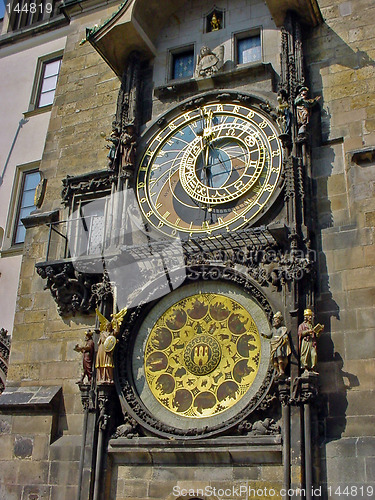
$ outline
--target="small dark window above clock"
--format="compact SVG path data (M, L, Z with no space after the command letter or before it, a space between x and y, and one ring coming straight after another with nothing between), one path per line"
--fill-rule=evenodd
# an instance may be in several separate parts
M192 77L194 72L194 48L189 48L184 50L176 52L172 52L171 57L172 57L171 66L171 79L187 79Z

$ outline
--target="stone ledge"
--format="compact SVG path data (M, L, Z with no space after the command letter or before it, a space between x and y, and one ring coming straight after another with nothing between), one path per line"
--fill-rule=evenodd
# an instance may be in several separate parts
M136 438L130 439L124 438L112 439L109 444L108 452L116 464L145 465L149 464L168 465L187 465L192 464L231 465L274 464L282 464L282 452L281 435L276 436L258 436L224 437L213 439L204 439L195 441L169 440L163 440L155 438Z
M262 78L271 80L274 87L276 80L276 74L274 69L270 63L257 62L245 65L241 65L229 70L217 72L208 78L204 78L177 80L172 80L166 85L154 88L154 95L160 99L171 98L177 95L188 93L192 93L220 88L224 84L231 82L235 79L249 77L253 78L261 76Z
M22 218L22 222L26 228L34 227L58 221L59 217L59 210L57 209L49 212L45 212L41 213L35 212L30 215L26 217Z
M5 389L0 398L0 413L8 410L17 411L56 411L59 406L62 393L62 389L61 386L37 386L15 387L10 386Z

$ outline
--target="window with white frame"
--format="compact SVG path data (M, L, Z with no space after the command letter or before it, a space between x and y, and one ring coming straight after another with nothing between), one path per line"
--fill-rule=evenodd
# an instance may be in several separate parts
M261 40L260 33L254 33L250 34L241 34L236 36L236 56L237 64L247 64L263 60L262 59L261 46Z
M57 84L57 81L61 65L61 57L50 61L46 61L43 63L42 74L40 81L40 83L37 100L37 107L39 108L53 104L54 97Z
M53 103L59 74L61 66L62 56L61 52L46 56L44 56L39 59L37 65L36 72L29 109L28 111L41 110L45 109L48 110Z
M20 183L17 208L15 216L12 243L14 245L23 243L25 238L26 230L22 222L22 218L27 217L36 208L34 202L35 192L40 180L40 174L38 170L22 171Z

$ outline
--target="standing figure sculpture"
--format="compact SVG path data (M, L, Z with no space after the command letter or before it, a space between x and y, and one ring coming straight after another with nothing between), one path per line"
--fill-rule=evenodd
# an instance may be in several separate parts
M286 96L284 92L280 92L277 98L278 103L277 112L278 116L276 120L281 130L281 134L290 134L291 130L291 114Z
M304 321L299 325L298 330L300 360L301 368L307 371L314 371L317 364L317 339L319 335L324 328L322 324L313 325L313 312L309 309L304 309Z
M264 337L271 338L271 358L273 365L277 372L279 377L285 377L285 371L288 364L289 358L291 351L287 328L283 324L284 319L281 312L277 311L273 317L272 328L270 335L263 334Z
M115 347L117 343L117 336L119 333L123 318L127 311L126 307L116 314L111 314L112 320L110 321L103 316L97 308L96 313L99 319L100 326L99 333L99 340L95 366L97 371L96 375L98 383L113 383L113 379L114 361L113 356Z
M120 137L121 145L122 165L122 169L126 169L128 168L133 169L135 166L135 161L136 149L137 141L135 132L135 128L133 124L127 124L124 131Z
M111 133L110 137L106 137L106 141L112 143L111 145L107 144L106 148L110 150L107 156L108 160L108 169L112 170L116 170L116 166L119 146L120 142L119 132L117 128L114 128Z
M309 99L308 96L309 89L306 87L302 87L299 92L295 100L296 109L297 117L298 131L298 135L301 136L305 135L307 131L307 126L310 120L311 108L316 105L317 101L320 100L321 96L317 96L313 99Z
M83 370L81 378L76 384L84 384L84 379L86 376L89 384L92 378L93 363L94 355L94 342L92 338L93 334L92 330L87 330L85 334L85 343L82 345L76 344L74 351L83 353Z

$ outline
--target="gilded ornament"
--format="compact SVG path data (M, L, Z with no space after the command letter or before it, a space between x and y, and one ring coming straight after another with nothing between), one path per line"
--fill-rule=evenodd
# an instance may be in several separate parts
M240 304L233 299L219 294L206 293L189 296L169 307L155 323L146 341L144 368L146 382L153 396L160 404L171 412L189 418L201 418L220 414L235 405L244 395L251 386L256 376L259 367L261 354L261 342L257 327L249 312Z

